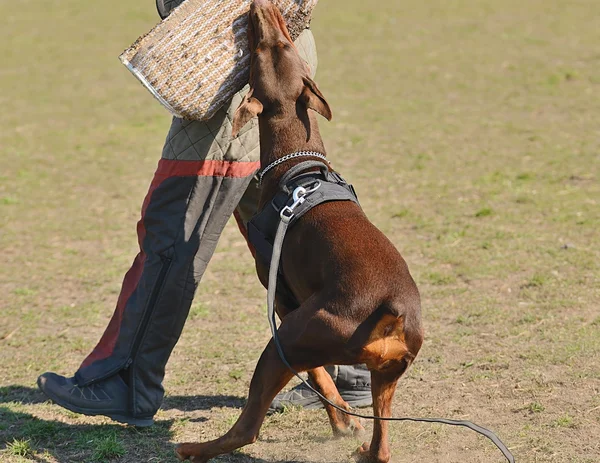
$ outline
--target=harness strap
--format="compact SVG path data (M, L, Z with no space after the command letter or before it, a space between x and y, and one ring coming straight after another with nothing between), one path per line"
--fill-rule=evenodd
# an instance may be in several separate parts
M312 168L319 167L324 177L327 178L327 174L329 173L329 167L325 163L321 161L304 161L292 167L284 174L280 180L279 185L280 189L284 191L288 194L292 193L291 192L288 185L288 182L300 173L308 169Z
M399 418L389 417L379 417L359 414L348 411L338 406L325 397L300 376L298 372L290 366L286 358L279 340L275 316L275 311L274 306L278 272L282 247L287 229L293 216L293 211L291 215L280 214L280 219L274 241L272 257L270 265L267 297L268 317L275 346L284 365L310 389L322 399L338 410L349 415L365 419L393 421L402 421L425 422L439 423L456 426L464 426L490 439L503 454L509 463L515 463L514 456L500 439L491 431L469 421L438 418L411 418L405 417Z

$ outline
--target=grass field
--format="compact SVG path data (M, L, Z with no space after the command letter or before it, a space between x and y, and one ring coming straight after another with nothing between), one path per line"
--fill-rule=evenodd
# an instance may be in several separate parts
M394 1L323 0L316 10L313 27L319 48L318 81L334 112L334 121L320 124L334 165L356 186L366 213L401 250L421 290L426 334L425 346L395 395L395 416L436 416L471 420L496 431L521 462L600 462L600 19L597 0L470 0ZM70 413L46 401L34 386L38 374L48 370L71 375L101 335L112 313L122 278L136 252L135 224L169 125L169 116L117 61L117 54L158 20L151 0L95 2L26 0L4 5L0 47L0 251L0 462L173 462L173 443L217 437L234 422L243 404L254 365L269 336L265 312L265 293L255 275L252 261L235 226L230 222L198 291L186 328L169 364L165 385L168 395L152 429L138 430ZM346 462L362 440L333 440L324 411L293 410L267 418L258 442L218 462ZM391 441L394 462L502 462L501 454L487 441L466 430L435 425L393 423Z

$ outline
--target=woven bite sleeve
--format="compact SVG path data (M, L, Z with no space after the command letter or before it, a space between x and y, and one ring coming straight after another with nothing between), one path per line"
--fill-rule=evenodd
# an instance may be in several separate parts
M219 109L211 119L204 121L190 120L174 117L163 148L162 157L166 159L195 161L204 160L247 161L254 162L259 160L259 144L258 119L254 118L242 129L236 138L231 139L232 122L235 111L241 102L243 97L248 90L247 84L242 90L236 93L227 105ZM316 72L318 62L314 36L310 30L306 29L294 42L301 56L309 66L313 77Z
M161 104L175 116L191 120L207 120L213 117L219 109L228 103L235 93L239 92L248 81L250 56L247 39L248 13L251 0L186 0L172 11L170 15L121 54L120 59ZM309 24L312 11L318 0L272 0L284 16L291 36L295 40Z

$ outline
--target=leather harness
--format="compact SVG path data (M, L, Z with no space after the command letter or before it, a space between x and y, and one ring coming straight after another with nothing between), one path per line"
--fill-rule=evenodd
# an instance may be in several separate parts
M337 173L330 170L328 165L321 161L311 160L300 163L289 169L279 182L279 190L272 199L248 221L248 238L256 253L256 258L270 268L273 251L273 246L278 225L283 215L289 217L289 226L293 226L297 220L313 208L325 202L338 201L351 201L359 204L354 188ZM291 308L297 308L299 304L286 282L280 266L277 281L277 295L283 303ZM298 188L305 189L301 197L295 197L294 193ZM318 171L306 171L317 167Z

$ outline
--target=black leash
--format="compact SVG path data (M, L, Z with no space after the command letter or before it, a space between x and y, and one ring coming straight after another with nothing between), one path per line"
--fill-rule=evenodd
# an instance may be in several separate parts
M278 271L282 247L287 228L294 213L294 209L305 200L305 196L311 193L299 186L293 193L293 203L285 207L281 210L279 223L274 242L269 274L267 301L269 322L275 346L284 365L312 391L319 397L338 410L348 415L364 419L394 421L405 421L439 423L455 426L464 426L490 439L503 454L509 463L515 463L514 456L500 439L491 431L469 421L438 418L417 418L401 417L403 418L369 416L348 411L333 403L314 388L293 369L286 359L279 340L276 322L274 306Z

